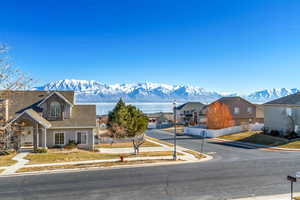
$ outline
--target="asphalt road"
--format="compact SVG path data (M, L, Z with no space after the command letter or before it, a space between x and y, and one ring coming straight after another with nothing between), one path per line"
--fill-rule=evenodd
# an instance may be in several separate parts
M162 199L183 199L187 200L192 199L214 200L235 198L259 195L265 195L289 193L289 185L285 178L289 174L295 174L296 171L300 171L300 153L275 152L256 149L248 149L232 146L228 146L210 141L206 141L204 147L204 151L214 156L213 160L207 162L199 163L177 165L134 168L90 171L52 174L33 176L10 177L0 178L0 199L11 200L9 199L17 200L21 199L30 200L40 199L47 200L54 200L105 199L113 200L126 199L143 199L147 200ZM185 136L179 136L176 144L192 149L200 151L202 139ZM150 136L156 137L168 141L172 141L172 136L161 131L153 130L146 133ZM295 191L300 192L300 184L295 183Z

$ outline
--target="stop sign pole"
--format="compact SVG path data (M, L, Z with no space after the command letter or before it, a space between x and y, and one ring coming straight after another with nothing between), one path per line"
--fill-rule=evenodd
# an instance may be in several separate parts
M297 181L297 178L289 175L288 177L287 175L287 180L291 182L291 200L293 200L293 183Z

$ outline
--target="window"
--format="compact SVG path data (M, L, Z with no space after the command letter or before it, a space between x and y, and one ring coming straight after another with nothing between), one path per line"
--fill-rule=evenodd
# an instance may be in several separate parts
M247 110L248 113L251 114L252 114L252 107L248 107Z
M80 144L87 144L88 136L86 132L77 132L77 143Z
M292 116L292 108L286 108L286 113L288 116Z
M59 117L61 113L61 107L60 103L56 102L58 101L54 101L50 103L50 116L53 117Z
M65 136L63 132L57 132L59 133L55 133L55 145L64 145L65 144L64 140L65 142Z
M240 113L240 109L238 107L234 107L234 114L239 114Z

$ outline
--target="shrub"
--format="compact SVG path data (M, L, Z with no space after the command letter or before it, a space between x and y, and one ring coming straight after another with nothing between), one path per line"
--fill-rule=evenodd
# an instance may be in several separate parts
M268 135L270 132L268 128L264 127L263 127L262 131L264 132L262 133Z
M298 137L298 134L296 132L292 131L293 132L288 132L285 137L288 139L294 139Z
M68 149L73 149L77 148L77 145L74 140L69 140L69 143L63 148Z
M9 154L11 153L9 151L5 150L1 150L0 152L0 156L10 155Z
M47 153L48 151L48 149L46 148L37 148L34 153Z
M271 132L269 133L271 136L275 136L276 137L280 136L280 132L276 130L271 130Z
M63 147L64 146L58 145L54 145L53 148L62 149Z

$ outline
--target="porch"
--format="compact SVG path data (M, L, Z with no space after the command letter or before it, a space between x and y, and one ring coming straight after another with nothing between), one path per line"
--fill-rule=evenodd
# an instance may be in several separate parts
M31 109L28 109L20 114L11 122L12 126L18 124L20 135L18 136L19 142L18 141L19 147L19 148L26 147L28 148L33 147L33 150L36 151L38 147L47 148L47 129L51 127L51 123L49 122L45 119L38 113Z

